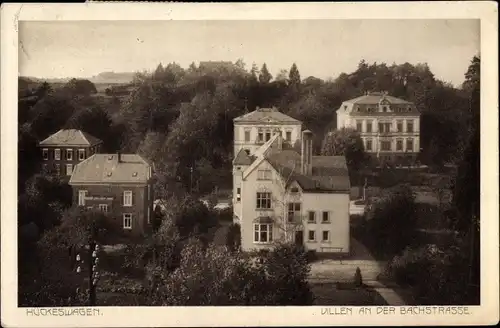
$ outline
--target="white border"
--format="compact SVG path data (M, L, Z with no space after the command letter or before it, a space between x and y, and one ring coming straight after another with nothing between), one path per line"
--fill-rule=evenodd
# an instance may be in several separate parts
M368 325L439 325L494 324L498 322L499 315L498 234L498 84L498 26L496 2L461 2L328 3L264 3L260 4L240 3L236 4L224 3L183 4L177 3L132 3L42 4L2 4L1 11L1 96L1 201L2 270L1 281L1 304L2 326L33 327L77 327L164 326L250 326ZM480 307L469 307L472 314L468 316L394 315L349 316L321 315L321 307L160 307L112 307L100 308L100 316L26 316L26 310L17 308L17 290L16 249L17 237L16 228L17 184L13 172L17 172L17 113L16 109L17 95L18 40L17 25L18 20L247 20L334 19L354 19L413 19L476 18L481 19L481 101L482 105L481 126L481 210L482 216L481 239L482 295Z

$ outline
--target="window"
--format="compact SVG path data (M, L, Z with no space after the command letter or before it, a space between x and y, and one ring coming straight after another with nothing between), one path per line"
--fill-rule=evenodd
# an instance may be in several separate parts
M245 130L244 132L245 142L249 142L250 140L250 132L249 130Z
M385 133L390 132L390 128L391 124L389 123L379 123L379 132L381 133Z
M86 207L87 211L93 211L93 206L88 206Z
M397 124L397 132L403 132L403 123L402 121L398 121Z
M313 230L309 230L308 233L308 241L314 241L316 240L315 231Z
M49 158L49 154L48 149L44 148L46 149L42 149L42 152L43 160L48 160Z
M373 140L369 139L367 140L366 141L366 150L368 151L372 151L372 141Z
M322 241L324 242L328 242L329 240L329 231L323 231L322 234Z
M99 204L99 210L106 213L108 212L108 205L106 204Z
M132 191L124 191L123 196L123 206L132 206Z
M80 161L85 159L85 150L83 149L78 149L78 158Z
M272 174L271 170L258 170L258 180L271 180L272 178Z
M148 200L151 200L151 185L148 185Z
M66 173L67 175L71 175L72 174L73 166L72 164L67 164L66 167Z
M123 228L126 229L132 229L132 214L128 213L124 214L123 215Z
M48 165L47 164L43 164L42 167L43 172L46 173L48 172Z
M309 211L308 214L308 223L315 223L316 219L315 216L315 212L313 211Z
M413 147L414 149L413 143L413 139L407 139L406 144L406 151L414 152L413 151Z
M293 187L290 189L290 193L295 194L299 192L299 189L297 187Z
M244 149L244 150L248 156L249 154L250 156L250 150L248 149ZM238 167L238 169L239 169L239 168Z
M301 203L288 203L288 221L291 222L295 220L293 219L300 215L301 209Z
M330 216L328 211L323 211L322 214L322 223L329 223L330 221Z
M54 159L56 160L60 160L61 154L61 150L59 149L55 149L54 152Z
M237 188L236 191L236 200L238 203L241 199L241 188Z
M402 151L403 149L403 141L401 140L397 140L396 143L396 150L398 151Z
M407 121L407 132L411 132L410 133L414 132L413 121Z
M85 206L85 198L87 194L87 191L85 190L79 190L78 195L78 205L81 206Z
M149 208L148 207L147 214L147 223L150 224L150 213L151 209Z
M257 192L257 199L256 208L259 209L270 209L271 207L271 193L269 192Z
M259 142L263 142L264 136L262 131L258 131L258 140Z
M371 121L367 121L366 126L366 132L371 133L372 131L372 123Z
M56 164L55 166L57 175L60 175L61 171L60 166L60 164Z
M286 131L286 141L291 142L291 131Z
M271 138L271 133L270 131L266 131L265 136L265 140L266 142L270 140Z
M360 132L362 132L362 121L356 121L356 130Z
M391 149L391 142L389 141L381 141L381 150L384 151L390 151Z
M259 243L265 243L272 242L273 238L272 229L272 225L270 224L255 224L254 227L254 242Z
M71 161L73 160L73 150L71 149L67 149L66 152L66 160Z

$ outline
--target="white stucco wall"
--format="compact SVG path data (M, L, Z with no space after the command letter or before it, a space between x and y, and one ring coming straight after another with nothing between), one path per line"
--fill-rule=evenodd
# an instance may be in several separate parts
M254 243L254 220L260 216L269 216L274 218L275 222L273 226L273 237L274 241L285 237L285 229L288 233L288 238L291 242L295 237L295 230L303 230L304 236L304 244L307 249L328 252L349 252L349 194L315 193L303 193L301 189L299 193L293 196L283 191L284 184L278 174L270 164L264 160L242 183L242 198L240 207L241 219L242 248L246 251L269 248L273 243ZM301 203L301 211L302 225L285 228L287 206L290 200ZM256 195L258 191L267 191L272 193L272 201L271 210L256 210ZM273 175L272 180L258 180L258 170L271 170ZM316 224L307 223L308 211L316 211ZM330 223L321 223L322 211L329 211ZM308 230L316 230L316 242L308 242ZM330 231L329 242L320 241L324 230ZM296 184L289 187L300 187Z
M282 133L284 138L286 136L286 132L289 131L291 132L291 140L292 146L301 136L301 124L266 124L261 123L257 124L236 124L234 127L234 154L236 155L241 148L249 149L251 154L263 144L257 144L258 133L259 129L268 129L272 130L279 129ZM245 131L250 131L250 141L245 141Z

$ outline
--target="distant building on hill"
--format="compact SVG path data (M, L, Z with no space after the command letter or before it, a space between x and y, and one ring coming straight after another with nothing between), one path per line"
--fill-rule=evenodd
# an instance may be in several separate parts
M44 172L70 178L75 166L76 165L94 154L101 151L102 141L83 131L74 129L61 129L39 143L42 153L42 169Z
M153 216L153 203L154 199L152 169L149 163L137 154L95 154L76 166L69 182L73 189L73 204L89 210L99 210L107 213L111 218L111 223L127 234L140 235L147 231L150 227Z
M372 92L356 98L344 101L337 111L337 128L353 128L361 134L366 152L380 162L391 162L397 164L409 164L415 161L420 151L420 113L414 103L394 97L382 92Z

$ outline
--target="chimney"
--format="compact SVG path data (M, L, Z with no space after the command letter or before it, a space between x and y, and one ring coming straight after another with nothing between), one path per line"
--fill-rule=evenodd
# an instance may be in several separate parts
M301 145L301 173L305 175L311 175L312 173L312 143L313 135L311 131L310 130L306 130L302 132Z

